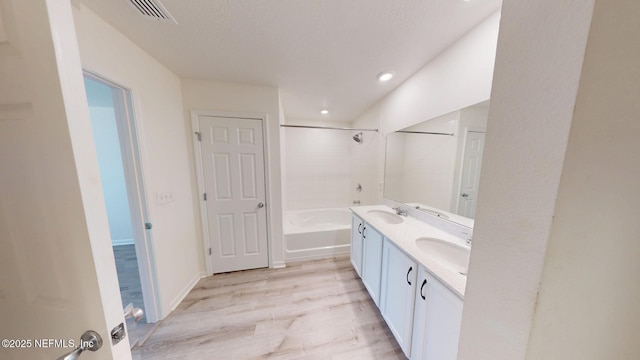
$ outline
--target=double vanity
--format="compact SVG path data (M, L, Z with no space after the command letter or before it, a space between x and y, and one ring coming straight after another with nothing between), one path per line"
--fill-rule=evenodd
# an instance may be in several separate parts
M353 217L351 243L351 262L406 356L411 359L456 360L470 248L467 239L458 236L410 216L406 216L406 212L383 205L352 207Z

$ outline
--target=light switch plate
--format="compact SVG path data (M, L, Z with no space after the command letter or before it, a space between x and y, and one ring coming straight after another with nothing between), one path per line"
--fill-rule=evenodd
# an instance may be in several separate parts
M160 205L168 203L174 201L174 200L172 192L157 192L156 195L156 200L158 205Z

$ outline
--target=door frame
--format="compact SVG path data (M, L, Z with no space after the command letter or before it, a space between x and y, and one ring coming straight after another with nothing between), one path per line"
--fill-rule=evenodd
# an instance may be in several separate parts
M162 319L161 306L158 285L157 272L151 231L145 230L145 223L151 223L147 204L140 141L139 129L133 101L132 90L113 81L91 70L83 69L83 76L109 86L114 90L113 95L120 101L114 101L114 111L116 115L116 122L122 156L127 194L132 223L134 241L143 296L145 316L148 323L153 323Z
M192 136L194 148L195 168L197 181L198 195L197 193L200 211L202 238L202 247L204 259L206 275L209 276L213 275L213 265L212 258L208 253L212 245L209 230L207 202L202 198L205 192L205 185L201 146L198 136L200 132L199 121L199 116L205 116L242 119L257 120L262 121L263 153L264 161L265 199L267 206L265 206L266 218L268 266L272 268L272 243L270 234L272 229L270 211L271 198L269 178L270 180L270 163L268 157L268 150L269 146L267 132L267 115L259 113L234 112L211 110L191 110L192 130Z

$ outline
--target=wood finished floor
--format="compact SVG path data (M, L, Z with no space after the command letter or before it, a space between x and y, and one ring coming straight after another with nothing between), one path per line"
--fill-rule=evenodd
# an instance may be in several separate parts
M124 308L130 303L144 310L144 305L140 278L136 253L134 244L129 245L123 245L113 246L113 250L114 254L122 302ZM130 318L126 320L127 331L131 346L135 346L136 342L142 339L153 329L154 325L146 322L146 316L137 323Z
M201 280L174 312L167 317L143 345L135 349L133 358L142 360L153 359L288 359L307 360L406 359L352 267L347 257L336 258L291 264L283 269L259 269L216 275Z

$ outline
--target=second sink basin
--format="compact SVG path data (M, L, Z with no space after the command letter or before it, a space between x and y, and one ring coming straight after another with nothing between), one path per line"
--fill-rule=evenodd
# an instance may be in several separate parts
M470 249L441 239L425 237L420 238L416 239L416 244L420 250L427 254L435 260L440 262L445 265L451 266L456 271L464 275L467 275L470 253Z
M387 211L381 210L370 210L366 213L385 222L389 224L399 224L403 222L403 219L399 216L393 213Z

